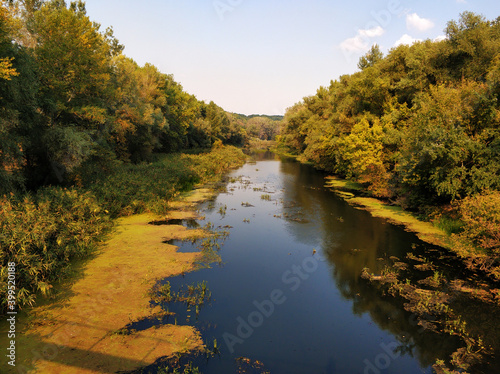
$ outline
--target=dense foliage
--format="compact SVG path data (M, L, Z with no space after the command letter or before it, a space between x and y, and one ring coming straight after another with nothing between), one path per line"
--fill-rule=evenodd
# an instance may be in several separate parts
M360 61L359 66L362 70L354 74L342 76L327 87L320 87L315 96L308 97L287 111L280 142L290 150L322 168L365 183L377 194L384 197L397 198L413 207L444 202L500 188L500 143L499 130L500 114L498 101L500 92L500 19L489 21L478 15L467 12L462 14L459 21L450 21L446 29L447 39L438 42L428 41L395 47L384 58L376 45Z
M78 168L90 159L95 163L134 162L149 161L156 152L167 153L195 147L209 148L217 139L226 144L241 145L245 139L245 131L237 121L214 103L205 104L184 91L171 75L163 74L154 66L147 64L143 68L122 54L123 48L114 37L111 28L101 32L100 26L87 17L84 3L79 0L68 5L62 0L43 1L26 0L22 1L2 1L0 13L0 194L18 190L32 190L47 184L71 184L78 176Z
M389 199L408 208L419 209L463 201L464 207L458 210L465 224L464 236L490 250L496 264L499 260L496 233L500 232L498 207L492 203L498 200L500 183L500 17L492 21L470 12L464 12L458 21L449 22L446 29L446 38L441 41L427 41L395 47L384 57L376 44L358 63L360 71L331 82L329 87L320 87L315 95L305 98L287 111L279 140L281 147L320 168L363 183L376 196Z

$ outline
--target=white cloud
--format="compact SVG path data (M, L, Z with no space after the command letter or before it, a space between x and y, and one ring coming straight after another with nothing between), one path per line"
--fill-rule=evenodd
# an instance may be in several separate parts
M371 29L362 29L358 30L358 35L370 37L369 38L380 36L383 35L385 31L384 30L381 26L378 26Z
M431 20L419 17L416 13L411 13L413 14L408 14L406 18L406 24L408 29L410 30L425 31L430 29L434 27L434 23Z
M440 35L433 39L434 42L439 42L444 40L448 38L444 35Z
M371 43L369 43L369 39L383 35L385 31L381 26L379 26L369 29L359 29L357 34L355 37L349 38L343 41L339 46L344 50L350 52L361 52L367 49Z
M351 52L360 52L364 50L368 47L368 43L360 36L358 34L358 36L344 40L340 45L340 47L344 50Z
M416 42L420 42L423 40L414 38L407 34L404 34L399 40L398 39L394 45L394 47L396 47L402 44L409 45L410 45Z

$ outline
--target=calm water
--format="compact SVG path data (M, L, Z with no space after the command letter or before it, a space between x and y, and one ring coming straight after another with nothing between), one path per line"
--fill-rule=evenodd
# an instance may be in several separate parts
M167 279L175 291L183 285L206 281L212 294L212 302L202 308L197 319L191 311L189 324L194 324L202 333L204 341L210 346L216 338L221 355L199 366L203 373L236 373L235 358L243 357L263 363L265 370L275 373L429 373L437 356L446 357L454 350L454 341L420 331L411 315L394 298L382 296L359 277L364 266L377 273L391 255L404 259L406 252L424 250L425 246L418 238L400 228L352 207L324 187L324 175L310 167L290 160L282 160L271 154L263 154L255 164L247 164L229 175L238 180L227 185L227 192L219 195L215 201L202 205L200 213L207 218L198 224L214 223L215 227L233 226L220 252L223 263L180 277ZM171 304L168 308L177 312L177 324L186 323L186 312ZM192 251L196 247L189 243L177 243L182 251ZM265 194L270 195L270 201L260 198ZM226 207L226 215L221 214L220 207Z

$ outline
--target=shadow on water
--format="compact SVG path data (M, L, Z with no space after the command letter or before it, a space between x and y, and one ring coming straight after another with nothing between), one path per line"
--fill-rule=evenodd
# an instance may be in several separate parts
M405 311L402 301L382 294L359 276L364 268L379 274L387 265L405 257L408 252L419 254L435 250L401 228L351 206L324 187L324 174L308 166L268 153L259 153L255 163L249 163L230 175L234 181L227 185L228 193L221 193L216 200L201 207L206 221L218 226L231 227L230 234L220 252L224 264L162 281L171 283L173 291L183 285L206 281L213 298L195 314L180 303L161 304L170 315L161 321L147 321L132 327L139 329L162 323L192 324L200 330L204 341L209 348L217 347L217 353L207 360L206 355L187 358L204 373L263 372L294 374L299 373L432 373L431 365L438 359L448 359L459 343L456 337L440 335L425 331L418 325L415 316ZM146 373L155 373L169 363L164 362L141 369ZM197 243L175 242L183 251L196 250ZM475 313L469 306L465 305L462 310ZM240 368L243 363L248 364L246 369ZM218 214L223 206L224 214ZM495 341L496 335L488 340Z
M149 222L148 224L153 225L161 226L162 225L180 225L184 226L188 228L196 228L200 227L200 224L194 219L166 219L162 220L157 220Z

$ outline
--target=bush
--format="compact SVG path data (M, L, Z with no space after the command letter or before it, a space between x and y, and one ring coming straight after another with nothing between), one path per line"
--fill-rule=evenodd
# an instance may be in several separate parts
M177 155L169 155L154 163L137 165L123 164L116 169L112 174L91 183L88 187L97 196L103 208L107 210L112 217L127 215L148 211L163 213L166 208L165 202L173 197L178 190L184 190L192 187L199 179L196 174L189 167L188 163Z
M110 226L110 221L99 206L97 201L92 193L75 189L47 188L40 191L34 196L28 195L21 199L13 195L1 198L0 217L0 247L2 260L0 274L0 297L2 311L6 305L7 262L16 262L16 276L17 302L20 307L33 304L36 292L48 293L52 287L53 283L70 264L71 260L87 256L96 246L101 236Z
M497 191L464 199L460 205L461 218L464 223L464 230L461 235L476 245L494 253L500 256L500 192Z
M165 213L167 209L167 202L178 193L189 190L196 184L208 182L219 178L221 174L229 169L242 165L245 157L240 149L230 146L214 148L211 152L194 155L178 154L165 155L155 162L136 165L124 164L116 168L114 172L106 177L101 177L86 185L98 197L103 207L114 217L139 213L147 211L158 213Z

